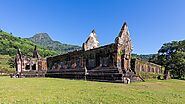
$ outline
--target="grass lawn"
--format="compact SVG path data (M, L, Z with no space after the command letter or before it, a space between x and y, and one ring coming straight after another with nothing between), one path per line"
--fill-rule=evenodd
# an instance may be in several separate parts
M77 80L73 80L48 78L28 78L12 79L8 77L0 77L0 103L4 104L11 103L19 104L19 103L23 104L32 103L37 104L35 103L41 104L46 103L53 104L57 103L58 104L133 104L185 104L185 81L181 80L166 80L168 81L160 80L149 80L145 82L139 82L128 84L130 85L124 84L115 83L97 82Z

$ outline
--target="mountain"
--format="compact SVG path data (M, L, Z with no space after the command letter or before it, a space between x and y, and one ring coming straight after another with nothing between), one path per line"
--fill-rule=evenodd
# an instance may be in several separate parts
M27 56L31 57L33 53L32 53L36 44L37 48L38 52L39 50L39 54L43 57L45 57L52 56L60 54L59 53L55 51L49 50L47 48L43 48L43 47L34 43L33 42L26 39L25 39L18 37L12 35L12 33L9 33L4 31L0 29L0 72L10 73L14 73L15 71L14 64L11 63L14 63L14 58L17 53L17 49L19 48L20 49L22 54Z
M17 48L19 48L24 55L31 56L32 54L32 52L35 46L36 45L40 55L43 57L57 55L58 53L59 52L48 50L47 48L43 48L43 47L34 43L33 42L26 39L25 39L18 37L13 36L12 33L8 33L2 30L0 30L0 54L3 55L15 56L17 52Z
M52 40L48 34L46 33L39 33L33 36L34 37L27 38L25 38L35 43L36 44L37 44L50 50L56 51L60 53L61 54L72 51L81 49L81 47L76 45L72 45L66 44L60 43L62 42Z

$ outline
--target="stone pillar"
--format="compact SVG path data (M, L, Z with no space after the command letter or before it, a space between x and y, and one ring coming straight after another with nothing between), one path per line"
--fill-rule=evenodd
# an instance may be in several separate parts
M116 60L117 68L121 69L126 71L131 70L130 63L131 65L131 58L132 46L130 36L128 29L128 27L126 23L124 23L118 36L117 38L116 36L115 43L117 51L115 52L117 52L116 56Z

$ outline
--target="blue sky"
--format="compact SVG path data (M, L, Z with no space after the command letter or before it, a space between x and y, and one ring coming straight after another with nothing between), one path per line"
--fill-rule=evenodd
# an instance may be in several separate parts
M86 40L92 29L95 29L99 40L101 45L109 44L114 42L115 37L117 36L124 21L128 24L131 37L133 44L133 52L139 54L147 54L156 53L163 43L169 42L173 40L181 40L185 39L185 0L0 0L0 28L8 32L12 32L14 36L25 37L30 37L37 33L41 32L45 32L49 34L53 39L65 43L80 45Z

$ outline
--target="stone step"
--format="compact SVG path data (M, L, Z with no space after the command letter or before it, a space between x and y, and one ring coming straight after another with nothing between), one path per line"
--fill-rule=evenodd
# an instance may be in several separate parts
M97 79L99 80L93 79L92 80L90 79L87 80L91 81L104 82L119 83L123 83L123 80L101 80Z
M109 69L111 68L105 69L105 68L103 69L99 69L87 70L87 71L86 73L84 69L77 70L79 69L71 69L56 71L48 71L45 76L48 77L64 78L73 79L83 79L96 81L111 82L122 82L123 84L124 80L124 76L126 78L129 78L131 82L140 81L142 81L141 78L135 75L134 72L127 72L123 74L119 73L119 70L116 68Z
M47 73L57 73L70 72L85 72L85 70L81 69L77 70L79 69L67 69L63 70L48 70Z
M108 70L89 70L86 72L91 73L118 73L120 72L116 69L110 69Z
M76 79L84 79L84 76L86 75L82 74L68 74L56 73L48 74L48 73L44 76L48 77L59 78L63 78Z

